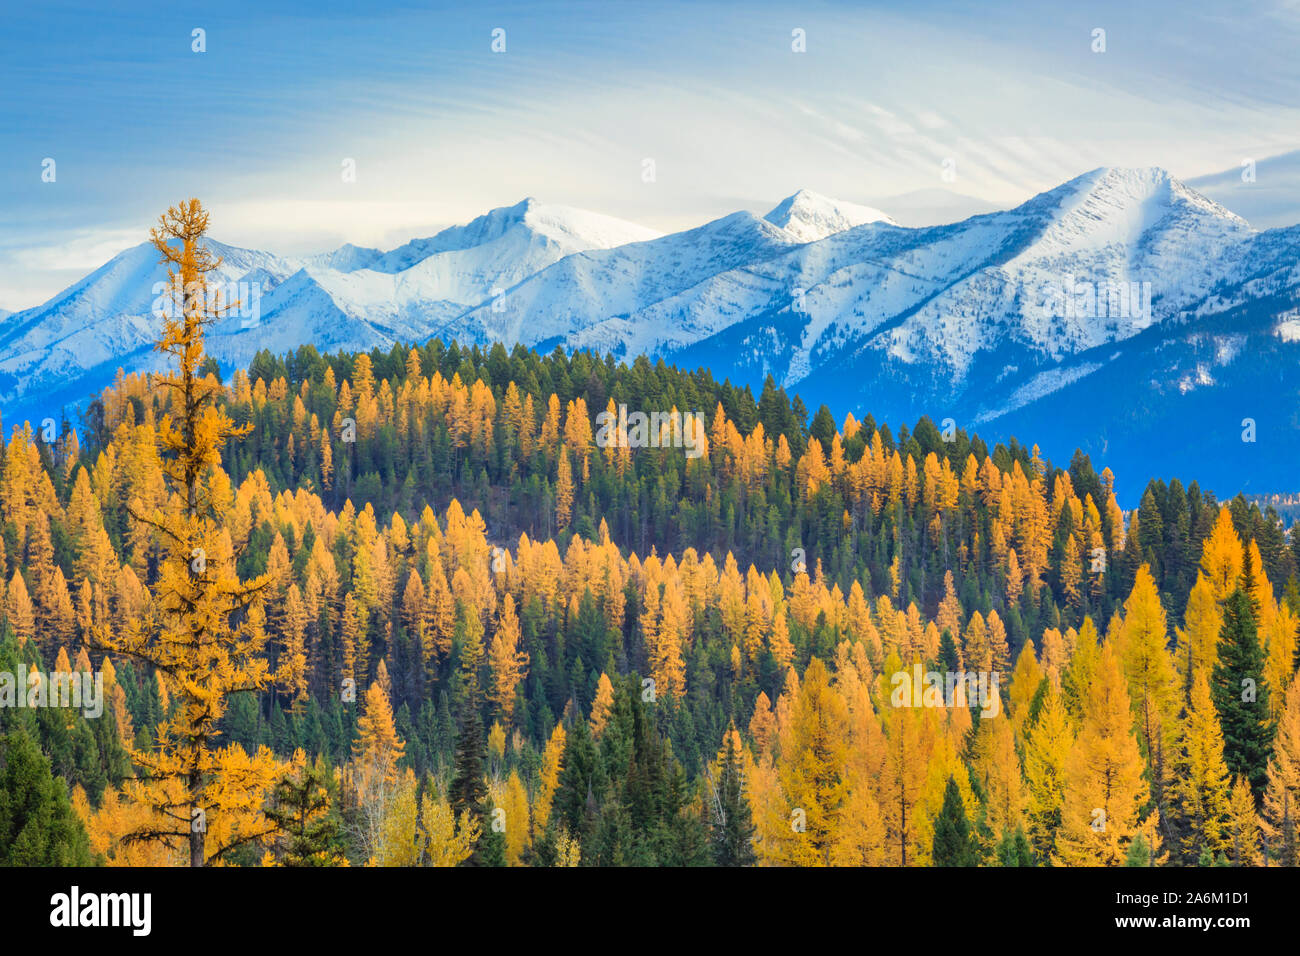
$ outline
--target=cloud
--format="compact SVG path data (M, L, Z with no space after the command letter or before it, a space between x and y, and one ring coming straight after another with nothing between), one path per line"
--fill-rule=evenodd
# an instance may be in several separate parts
M921 0L905 7L883 2L750 3L743 9L718 2L504 3L490 12L414 3L377 11L330 0L229 0L208 15L208 53L189 53L189 18L127 2L111 10L88 4L64 4L65 32L49 31L46 11L17 11L0 42L9 82L0 110L0 300L41 287L52 294L69 270L92 268L99 254L143 240L158 211L185 195L199 194L214 211L214 236L291 255L325 250L346 242L385 247L532 195L672 230L733 209L735 196L763 207L805 186L850 201L939 187L942 159L956 158L961 191L1005 206L1099 165L1163 165L1184 178L1233 167L1241 158L1293 150L1300 121L1300 10L1295 2L1245 3L1228 13L1206 0L976 5ZM59 158L59 185L41 187L33 171L47 154ZM358 180L345 188L338 174L343 157L357 160ZM507 53L491 53L490 29L507 29ZM659 176L652 186L639 178L642 159L654 158ZM1107 53L1091 53L1091 30L1107 29ZM791 51L790 30L807 29L807 53Z
M109 259L126 249L138 244L147 238L147 234L138 229L109 229L105 230L89 230L42 244L29 245L9 250L8 254L18 269L32 272L63 269L78 272L92 271L102 265Z

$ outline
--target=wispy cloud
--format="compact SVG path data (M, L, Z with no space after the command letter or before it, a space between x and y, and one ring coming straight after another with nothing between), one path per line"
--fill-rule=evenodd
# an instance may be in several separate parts
M48 3L12 10L0 39L7 93L0 103L0 303L12 307L55 292L75 262L133 232L138 242L162 207L195 193L213 205L219 238L255 246L317 252L343 241L382 245L533 195L634 219L660 229L682 228L741 203L762 207L804 186L856 202L940 186L1007 205L1097 165L1164 165L1181 177L1197 176L1300 146L1300 11L1295 3L1124 2L995 4L848 2L541 2L482 5L401 2L378 9L331 0L232 0L199 12L147 4ZM57 183L39 180L44 157L57 159ZM206 29L206 53L190 52L194 28ZM341 182L342 160L356 160L356 183ZM640 179L645 158L656 160L656 183ZM1106 53L1093 53L1093 30L1106 30ZM490 49L495 28L505 29L506 53ZM955 160L957 181L940 180L943 160ZM806 53L791 50L794 29L804 30Z

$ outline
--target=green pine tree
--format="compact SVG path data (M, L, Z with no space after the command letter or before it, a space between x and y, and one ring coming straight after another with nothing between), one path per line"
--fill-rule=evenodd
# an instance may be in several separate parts
M1005 867L1022 867L1035 865L1034 856L1028 840L1022 828L1018 826L1014 832L1009 831L1005 832L996 849L996 857L999 865Z
M950 777L946 785L943 804L939 814L935 821L933 844L933 866L975 866L978 862L978 853L965 812L960 792L954 779Z
M740 756L735 747L733 735L728 734L716 789L716 804L712 829L714 862L720 866L751 866L755 860L753 841L755 829L749 804L743 794L743 775Z
M342 858L339 848L340 825L337 817L331 810L332 776L323 761L318 760L315 764L309 764L296 774L287 774L276 783L271 804L266 811L267 817L278 825L286 838L279 862L286 867L332 866L341 864Z
M467 705L455 745L454 772L448 795L450 804L456 815L466 811L480 819L483 829L483 836L476 845L474 853L468 861L468 865L486 865L485 854L490 848L491 820L485 812L486 807L487 789L484 778L484 760L486 750L482 722L477 706Z
M0 738L0 866L89 866L97 862L91 853L87 833L71 807L65 781L51 773L50 763L24 729L19 729Z
M944 627L941 637L938 653L938 670L953 673L958 672L958 653L955 640L949 629Z
M483 818L483 832L475 847L475 851L468 862L472 865L488 867L507 867L505 837L503 828L498 822L495 806L489 806Z
M1129 845L1125 858L1124 867L1147 867L1151 865L1151 848L1144 835L1139 832Z
M1264 655L1258 639L1255 617L1249 596L1239 587L1224 601L1224 619L1220 634L1219 657L1211 677L1212 698L1220 719L1224 737L1224 756L1229 772L1247 779L1258 801L1265 785L1274 729L1269 716L1269 689L1264 679Z

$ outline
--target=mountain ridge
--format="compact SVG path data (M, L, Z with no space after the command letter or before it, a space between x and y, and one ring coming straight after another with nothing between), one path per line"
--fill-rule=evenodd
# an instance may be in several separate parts
M1005 427L1035 428L1058 455L1066 444L1096 446L1104 421L1071 436L1033 412L1059 391L1090 396L1104 369L1137 340L1181 342L1189 327L1217 315L1250 313L1249 331L1288 352L1300 342L1273 334L1270 316L1251 313L1252 302L1285 313L1300 288L1300 227L1258 231L1238 215L1157 168L1100 167L1012 207L941 225L907 229L879 210L798 190L761 217L743 210L667 236L611 217L528 199L386 251L346 245L318 256L295 258L211 243L224 257L221 281L259 287L259 315L223 318L209 335L209 350L227 368L245 364L262 348L284 353L307 341L324 351L385 348L438 336L482 347L498 341L541 349L594 350L629 359L641 353L681 365L704 364L721 376L756 387L769 376L814 405L895 421L914 421L923 414L1000 434ZM147 313L157 254L145 243L125 251L41 306L10 315L0 325L0 403L22 412L30 402L102 388L116 358L133 371L157 366L147 351L157 322ZM1284 443L1300 448L1300 422ZM1085 399L1105 408L1110 394Z

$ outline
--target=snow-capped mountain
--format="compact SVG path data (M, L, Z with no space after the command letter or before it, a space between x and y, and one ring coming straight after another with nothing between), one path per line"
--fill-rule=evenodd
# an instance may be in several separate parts
M126 250L43 305L8 315L0 324L0 407L11 421L23 416L38 419L58 412L63 405L82 403L112 378L119 366L132 371L159 368L159 357L151 352L161 327L161 318L154 314L154 306L165 289L167 277L152 246L147 241ZM263 252L238 248L212 240L206 244L222 261L212 278L214 285L261 289L274 288L298 268L299 263Z
M415 240L376 258L364 266L346 271L309 265L270 295L263 307L263 321L271 328L259 337L236 336L244 341L229 343L232 360L266 345L251 338L302 342L316 339L302 337L302 331L331 338L335 347L357 347L423 339L438 333L469 308L503 295L504 291L546 267L577 254L657 238L661 234L627 222L566 207L545 205L530 198L515 206L495 210L465 226L449 228L429 239ZM339 329L350 329L351 339L339 335Z
M260 289L257 316L230 315L212 330L207 347L227 367L245 364L259 348L282 353L308 342L323 351L382 347L440 336L468 343L609 351L628 359L644 353L759 387L768 375L815 406L903 425L926 415L998 440L1014 434L1065 460L1078 445L1121 474L1202 474L1176 449L1219 442L1220 492L1253 481L1255 490L1295 490L1285 466L1300 454L1295 398L1300 391L1300 227L1262 231L1159 169L1096 169L1015 207L946 225L905 229L880 210L797 191L762 218L742 211L669 236L608 217L528 200L386 252L350 246L301 260L212 244L224 257L221 280ZM7 417L43 417L47 406L83 401L120 367L154 368L157 321L149 310L161 271L148 244L126 251L49 302L0 321L0 400ZM1277 425L1264 459L1239 473L1241 425L1220 432L1189 420L1184 410L1252 404ZM1255 358L1267 359L1281 384L1247 399ZM1170 468L1141 458L1152 447L1166 448Z
M223 262L212 281L230 289L227 299L244 307L217 321L207 340L207 350L228 368L246 364L260 348L282 353L309 342L321 350L362 349L430 338L449 320L540 269L577 252L657 237L658 232L610 217L528 199L514 206L494 210L466 225L451 228L386 253L350 245L309 259L284 257L208 241ZM138 371L161 368L161 358L151 351L162 324L153 309L167 275L148 242L130 248L45 304L6 317L0 327L0 407L11 421L19 416L41 418L65 404L81 403L113 379L118 367Z
M656 239L568 257L525 279L496 299L462 315L446 331L458 339L476 342L519 341L540 347L563 343L571 347L599 347L634 355L639 350L626 320L656 303L670 301L731 270L751 268L796 246L799 242L784 229L747 212L738 212L693 229ZM683 317L682 326L665 325L655 346L682 345L729 323L720 311Z
M834 200L806 190L801 190L782 202L763 218L781 228L801 242L815 241L856 226L874 222L885 222L892 225L898 224L885 213L875 208Z

